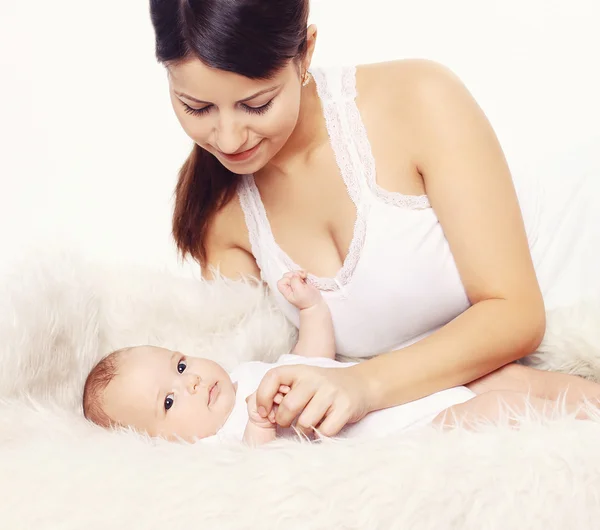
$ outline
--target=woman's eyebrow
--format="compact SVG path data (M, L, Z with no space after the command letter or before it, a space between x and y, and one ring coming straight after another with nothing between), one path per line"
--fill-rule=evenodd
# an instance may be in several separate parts
M244 103L253 99L261 95L272 92L279 88L282 85L277 85L272 87L262 90L256 93L237 102L238 103ZM207 105L211 105L212 103L195 98L182 92L174 91L177 96L184 98L199 104Z

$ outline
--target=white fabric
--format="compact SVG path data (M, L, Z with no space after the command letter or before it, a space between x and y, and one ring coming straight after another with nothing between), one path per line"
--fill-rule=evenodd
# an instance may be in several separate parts
M366 131L356 104L355 67L338 69L314 70L313 74L321 100L332 148L349 194L357 209L354 235L345 261L335 278L319 278L309 274L311 280L322 292L332 312L338 354L354 357L365 357L407 346L427 336L466 310L470 305L442 228L426 196L408 196L383 190L377 184L374 160ZM556 179L516 176L515 183L526 226L532 256L547 308L579 302L582 298L600 298L600 210L597 206L600 190L598 179L587 177ZM277 292L276 282L285 272L300 268L276 243L257 187L252 176L244 176L238 194L245 216L253 252L261 272L262 279L273 289L278 305L294 325L299 326L298 311Z
M416 427L428 424L442 411L452 406L472 399L476 395L466 387L454 387L410 403L371 413L358 423L348 426L342 430L338 438L377 437L398 433ZM235 404L232 412L222 428L216 436L205 439L205 443L241 441L248 421L246 398L255 392L264 376L269 370L277 366L301 364L329 368L343 368L351 366L357 363L344 363L325 358L308 358L290 354L282 356L275 364L256 361L241 364L230 374L232 381L238 385ZM293 429L280 429L277 436L285 438L298 438Z

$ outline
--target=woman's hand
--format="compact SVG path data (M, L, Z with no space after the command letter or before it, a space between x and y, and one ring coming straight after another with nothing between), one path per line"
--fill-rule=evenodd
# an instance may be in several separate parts
M367 383L354 368L325 368L302 365L287 365L275 368L266 373L256 392L257 405L260 416L264 418L273 417L272 411L275 401L281 401L274 413L274 422L283 427L289 427L297 418L296 427L307 435L312 434L314 427L324 436L335 436L346 424L357 422L370 412L372 402ZM282 386L290 388L283 396L280 390Z

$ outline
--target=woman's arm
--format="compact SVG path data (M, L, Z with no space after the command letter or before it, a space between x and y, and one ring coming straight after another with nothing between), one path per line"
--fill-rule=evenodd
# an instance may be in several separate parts
M251 251L249 239L242 210L238 200L236 196L219 211L211 222L207 231L205 243L207 263L203 266L201 271L203 278L210 280L214 279L214 271L227 278L238 279L245 277L260 278L260 271Z
M225 277L236 279L244 277L260 278L260 271L251 251L248 235L242 211L238 201L234 199L218 212L209 227L205 244L207 257L207 265L201 269L203 277L210 280L214 278L214 271ZM302 270L286 274L278 283L279 290L288 301L300 310L300 321L299 338L293 353L307 357L320 357L335 358L335 342L330 312L319 291L313 286L305 282L306 275ZM294 275L298 277L292 282Z
M447 70L429 62L414 61L380 66L388 70L374 83L383 92L371 96L371 100L385 103L399 98L401 109L396 113L390 108L386 113L395 124L408 121L417 146L414 155L429 198L445 233L472 306L460 316L425 339L404 349L387 353L345 369L284 366L273 369L266 375L258 389L258 404L270 412L272 400L281 384L292 388L280 405L276 417L278 425L287 426L297 417L297 426L305 431L316 425L324 435L333 436L347 423L358 421L368 412L412 401L444 389L468 383L535 350L545 332L545 313L511 176L498 141L484 114L462 84ZM402 87L402 97L396 94L397 87Z
M510 173L500 145L485 115L460 81L446 69L430 62L415 61L410 64L387 64L389 82L382 86L393 87L406 82L408 67L414 96L410 98L411 120L417 140L416 164L423 178L427 194L447 238L472 307L431 336L405 349L387 353L354 368L368 382L373 402L369 408L379 409L413 400L440 390L470 382L535 350L543 336L545 328L545 311L531 258L522 218ZM393 98L392 88L387 88L389 98ZM406 118L406 104L402 115Z

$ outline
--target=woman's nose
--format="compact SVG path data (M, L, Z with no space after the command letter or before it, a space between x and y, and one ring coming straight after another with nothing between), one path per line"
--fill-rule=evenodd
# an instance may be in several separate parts
M235 154L244 149L246 144L247 136L245 128L240 124L236 122L226 122L222 120L216 132L216 148L223 153L228 155Z

